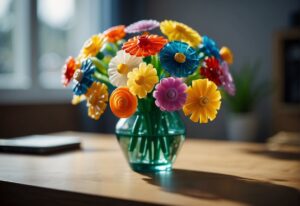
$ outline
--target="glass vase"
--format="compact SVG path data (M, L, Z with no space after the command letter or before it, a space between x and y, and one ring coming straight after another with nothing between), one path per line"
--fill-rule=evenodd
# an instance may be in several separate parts
M154 100L150 98L151 99L145 99L139 100L139 104L137 112L129 118L121 118L116 125L116 136L126 158L132 169L139 172L152 172L157 171L170 170L183 143L185 138L185 127L178 112L164 112L154 105Z

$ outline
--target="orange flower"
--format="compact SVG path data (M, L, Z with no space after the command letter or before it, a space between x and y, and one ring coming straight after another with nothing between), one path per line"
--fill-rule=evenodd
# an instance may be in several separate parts
M104 34L108 39L109 42L113 43L121 39L126 35L125 30L125 26L123 25L118 25L120 26L115 26L108 29L104 32Z
M93 83L89 89L87 91L85 95L87 99L88 112L88 116L97 121L104 112L106 108L108 99L108 90L107 86L103 83L97 82L93 82Z
M227 47L223 47L219 50L221 51L219 52L221 56L223 59L224 60L229 64L232 64L233 62L233 55L231 50Z
M144 34L142 35L133 37L123 44L123 45L122 49L126 52L132 55L134 55L140 57L144 57L153 55L159 52L167 42L167 40L166 39L162 37L157 35L152 35Z
M115 115L120 118L125 118L129 117L133 114L134 114L137 108L137 98L131 93L127 87L119 87L113 91L110 97L110 107L112 111L114 114Z

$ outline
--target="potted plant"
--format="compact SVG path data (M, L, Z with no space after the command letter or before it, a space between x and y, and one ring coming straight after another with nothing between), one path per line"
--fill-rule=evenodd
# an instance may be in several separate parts
M260 70L260 66L259 62L251 64L245 64L239 72L236 71L232 73L236 88L235 95L233 96L224 93L223 97L224 97L226 104L229 108L231 113L229 116L227 123L227 135L230 140L239 141L253 141L256 137L257 134L258 120L254 110L261 97L267 94L268 88L268 83L257 78L258 74Z

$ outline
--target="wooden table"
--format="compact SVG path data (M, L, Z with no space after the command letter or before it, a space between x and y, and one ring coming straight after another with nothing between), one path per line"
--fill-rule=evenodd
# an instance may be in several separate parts
M235 143L219 141L199 140L188 139L185 143L175 164L173 171L157 174L141 174L134 172L129 168L114 136L109 135L65 132L63 136L74 135L82 138L82 150L52 155L44 156L9 154L0 154L0 205L55 205L123 205L219 205L300 205L300 151L293 152L267 151L264 144L242 143Z

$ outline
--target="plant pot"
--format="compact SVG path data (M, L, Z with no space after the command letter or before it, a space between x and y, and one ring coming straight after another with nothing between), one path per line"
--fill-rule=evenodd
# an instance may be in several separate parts
M257 133L257 119L255 114L253 113L233 113L228 120L227 125L227 135L230 140L237 141L251 141L255 140Z
M140 172L150 172L166 170L170 170L183 143L185 138L185 127L178 112L163 112L153 105L153 100L142 100L139 103L139 109L135 114L128 118L121 118L116 125L116 135L121 148L129 164L133 170Z

